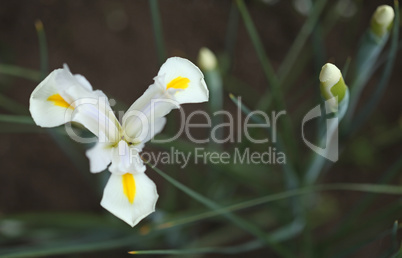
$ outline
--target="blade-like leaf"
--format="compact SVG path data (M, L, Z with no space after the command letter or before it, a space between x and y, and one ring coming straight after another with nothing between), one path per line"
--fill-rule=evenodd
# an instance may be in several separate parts
M163 36L162 24L161 21L160 14L158 6L158 0L150 0L149 3L151 13L152 23L155 40L159 65L161 65L165 62L166 58L166 54Z
M8 64L0 64L0 74L8 75L26 79L32 81L36 82L40 81L40 80L42 76L40 72L35 70L30 69Z
M226 210L221 211L221 215L228 219L241 228L255 236L259 239L264 242L274 250L277 253L285 257L292 257L291 253L280 245L275 242L271 237L257 227L251 223L233 214ZM165 173L159 169L151 166L152 169L164 178L170 183L182 191L195 200L201 203L209 208L213 210L218 210L222 208L217 204L211 200L194 191L176 180Z

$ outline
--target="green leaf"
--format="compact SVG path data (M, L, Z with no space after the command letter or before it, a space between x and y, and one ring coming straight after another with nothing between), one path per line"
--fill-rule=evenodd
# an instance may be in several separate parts
M396 220L393 225L392 230L392 248L393 252L396 252L398 249L398 241L397 234L399 227L398 221Z
M318 133L319 137L320 146L325 145L328 137L331 140L327 143L330 147L333 143L333 135L338 133L338 125L340 121L344 118L349 106L349 96L350 96L348 87L346 88L345 95L341 102L339 103L337 113L336 111L335 115L338 119L333 121L332 119L330 123L326 122L325 129L327 130L325 134L321 134L321 131L324 124L322 119L320 124L322 127L318 129L320 132ZM325 165L328 161L324 156L314 153L312 158L306 170L304 178L304 184L311 185L315 183L323 169ZM325 151L328 151L328 145Z
M40 64L41 78L43 79L47 76L49 67L48 66L48 52L46 39L46 35L44 30L43 23L39 20L35 21L35 26L37 33L39 43L40 57Z
M321 14L327 1L326 0L314 1L314 6L309 14L308 18L300 30L297 36L289 50L287 54L278 71L278 76L281 82L284 78L288 76L292 68L308 38L311 34L318 21Z
M236 7L236 3L232 0L230 9L228 25L226 30L225 43L225 58L221 58L225 61L220 63L223 63L220 68L225 72L223 72L225 75L230 71L232 70L233 66L234 55L236 43L237 43L237 39L239 23L239 17L240 19L238 8Z
M356 116L351 125L350 129L350 133L356 132L363 124L369 116L377 106L388 84L394 65L397 54L398 48L399 30L399 26L398 26L400 18L399 16L399 12L400 11L396 11L392 31L392 38L389 52L387 62L382 73L379 81L374 91L371 95L369 99ZM398 1L395 1L394 9L399 10L399 6Z
M0 114L0 122L14 123L23 124L34 125L34 123L33 119L29 116L11 115L6 115Z
M176 249L154 250L146 250L130 251L129 254L148 255L154 254L171 255L178 255L201 254L208 254L212 253L221 254L237 254L247 252L258 249L264 246L258 241L251 241L244 244L239 244L231 246L225 247L208 247L188 249Z
M16 124L14 123L6 123L0 122L0 133L14 134L27 133L45 133L45 130L35 125L28 125L21 123Z
M367 194L354 205L352 210L348 213L346 218L339 224L338 229L338 234L343 234L345 230L348 230L352 225L362 214L378 197L377 195L373 194ZM387 170L379 181L378 184L384 184L388 183L398 175L401 169L402 165L402 156L400 156Z
M2 107L7 110L15 114L25 115L29 114L28 108L27 108L14 100L8 97L1 94L0 95L0 107Z
M163 172L159 169L153 166L150 167L160 175L177 188L182 191L195 200L201 203L209 208L213 210L219 210L221 215L231 221L238 226L256 237L267 244L269 246L277 253L285 257L292 257L292 254L287 250L278 244L268 235L257 227L251 223L226 210L220 210L222 208L218 204L194 191Z
M284 170L288 189L292 189L297 187L299 183L298 180L296 173L291 166L290 163L286 162L287 163L281 164ZM229 94L230 99L234 102L236 106L240 108L243 113L248 116L251 112L251 110L241 102L241 98L237 99L233 94ZM277 135L277 141L272 143L278 148L278 152L279 151L285 152L284 148L282 139L281 139L280 135ZM259 124L265 124L267 123L258 116L253 115L249 118ZM269 135L273 135L272 134L270 127L265 127Z
M183 218L165 222L156 227L163 228L190 223L220 215L221 215L227 212L232 212L272 202L312 193L320 191L355 191L371 193L397 195L402 194L402 187L396 186L376 184L364 184L342 183L335 184L325 184L291 190L289 190L282 192L268 195L254 199L242 202L225 207L215 208L211 211L191 216L186 216Z
M64 255L77 253L94 252L119 248L123 247L127 247L132 244L138 241L138 238L134 236L115 237L106 239L102 239L102 237L95 238L91 241L85 241L85 235L80 235L84 239L76 238L77 241L75 242L54 243L49 246L22 247L16 248L9 248L1 250L0 253L5 257L13 258L20 257L36 257L47 256ZM98 230L90 235L92 236L100 235Z
M215 112L219 112L223 110L223 93L222 78L217 68L212 70L204 72L205 80L208 86L210 93L210 98L208 102L210 114L215 114ZM225 121L224 120L222 115L213 115L211 118L211 129L210 133L213 133L212 129L221 124ZM217 139L224 139L223 131L224 132L223 128L219 128L215 133L214 137ZM214 141L209 142L210 147L218 150L222 149L222 144L219 144Z
M270 105L272 100L275 101L276 107L279 110L286 110L286 104L285 100L279 80L273 69L271 64L266 54L262 43L258 35L258 33L251 18L249 13L243 0L236 0L237 5L256 52L263 70L265 76L268 82L271 92L267 91L260 99L256 107L257 110L267 110ZM284 133L287 146L292 146L287 149L288 156L291 158L287 160L292 160L292 158L298 157L297 149L293 148L296 138L293 132L293 126L290 117L286 115L283 118L283 127L282 129Z
M111 222L108 217L97 214L85 213L26 213L0 218L0 230L6 229L8 224L12 223L13 227L12 232L15 236L9 240L2 238L0 239L2 247L0 251L0 256L5 257L33 257L63 255L77 253L92 252L127 247L140 239L139 234L133 234L132 228L128 228L124 225L119 226ZM7 247L7 243L13 244Z
M284 109L284 100L279 87L279 82L277 77L267 56L254 24L243 0L236 0L236 3L252 42L257 55L261 64L264 74L266 77L272 91L272 95L274 96L275 100L278 105L279 109ZM263 97L258 104L257 109L265 110L270 103L267 103L267 99Z
M0 64L0 74L2 74L22 78L36 82L39 82L41 78L41 73L35 70L30 69L8 64Z
M164 42L163 37L162 23L161 21L160 14L158 6L158 0L150 0L149 3L151 13L152 23L155 40L157 52L158 61L161 66L165 61L166 59L166 54Z

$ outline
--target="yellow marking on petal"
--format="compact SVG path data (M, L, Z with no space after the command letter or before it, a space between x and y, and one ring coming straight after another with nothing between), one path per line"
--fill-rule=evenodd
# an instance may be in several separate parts
M73 109L73 107L67 102L62 98L60 94L56 94L52 95L46 100L51 101L55 104L54 105L66 108L70 108Z
M190 85L188 85L190 81L189 79L184 77L179 76L169 82L167 85L166 89L172 88L177 89L185 89Z
M137 251L129 251L128 254L137 254L139 252Z
M136 187L134 178L132 174L128 173L127 173L122 176L123 191L131 204L132 202L133 204L136 191Z

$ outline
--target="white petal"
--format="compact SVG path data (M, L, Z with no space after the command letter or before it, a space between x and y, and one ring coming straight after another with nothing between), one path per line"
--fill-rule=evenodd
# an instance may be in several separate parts
M87 90L91 91L93 90L92 86L85 77L79 74L75 74L74 76L80 84L86 88Z
M98 91L92 91L92 87L88 81L81 75L72 75L67 65L65 65L63 69L57 69L50 73L35 89L31 95L30 100L30 111L34 120L39 126L46 127L52 127L61 125L72 120L72 113L80 99L91 98L96 98L104 94Z
M61 96L69 103L74 105L73 101L74 102L81 98L91 98L97 96L92 89L92 87L88 81L81 75L73 75L66 64L63 67L63 72L58 74L55 78L55 83Z
M58 126L71 121L71 114L73 110L73 107L71 107L69 102L64 98L57 84L57 78L64 75L66 71L62 69L57 69L50 73L35 89L32 93L30 97L30 105L29 109L32 116L36 124L42 127L53 127Z
M167 92L159 87L155 83L149 87L141 97L135 101L132 105L127 111L123 117L123 125L125 136L136 142L142 142L147 137L149 129L155 123L154 121L166 115L173 109L179 107L179 103L171 98L171 96L167 94Z
M141 143L137 145L131 145L129 146L127 142L123 140L121 140L116 148L113 148L112 153L112 163L110 167L109 166L109 171L115 174L121 175L127 173L141 173L145 172L146 168L139 154L143 147L145 143Z
M160 133L163 129L166 123L166 119L165 117L161 117L161 118L156 119L150 128L149 132L147 135L147 137L141 142L145 143L152 139L155 135Z
M120 134L120 125L111 108L107 99L101 91L95 91L91 97L77 99L75 102L75 109L73 115L73 121L80 123L98 137L99 142L107 144L107 143L111 144L117 142Z
M62 93L65 98L71 103L74 109L72 121L80 123L98 137L100 143L116 143L120 132L120 125L111 108L107 96L102 91L98 90L92 91L92 87L88 81L81 75L73 75L70 73L68 68L65 64L65 70L69 71L61 76L57 77L57 86L63 88ZM70 87L64 86L70 83Z
M94 91L93 90L92 86L85 77L79 74L76 74L72 76L76 77L75 78L83 88L85 88L90 91ZM71 74L72 74L67 64L64 64L63 67L63 69L67 71Z
M106 169L111 162L112 158L112 147L108 144L101 143L97 142L95 146L88 150L87 149L86 155L88 158L90 162L90 171L93 173L101 172Z
M178 101L180 104L187 103L196 103L208 101L208 97L209 93L202 73L198 67L188 60L183 58L177 57L173 57L168 59L161 67L155 80L157 84L159 80L165 89L166 89L169 83L175 79L180 77L189 79L188 87L182 90L177 91L174 95L174 99Z
M158 196L155 184L143 172L138 174L120 175L111 174L108 182L104 190L103 198L100 205L113 214L133 227L146 216L155 211L155 207ZM132 178L134 182L134 187L132 187L132 181L128 183ZM131 203L129 197L133 198Z

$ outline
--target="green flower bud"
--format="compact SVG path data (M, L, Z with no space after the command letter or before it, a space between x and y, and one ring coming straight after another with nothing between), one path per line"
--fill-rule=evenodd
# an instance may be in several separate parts
M387 5L382 5L377 8L372 17L371 21L371 25L370 27L373 33L380 37L384 36L390 29L392 26L393 21L395 16L394 11L392 7Z
M200 49L200 50L198 58L198 65L202 70L207 71L213 70L216 69L217 65L217 59L213 52L209 49L205 47L204 47Z
M345 96L347 89L347 87L345 83L340 70L334 65L330 63L328 63L323 66L319 76L321 94L325 100L331 99L336 96L339 104Z

